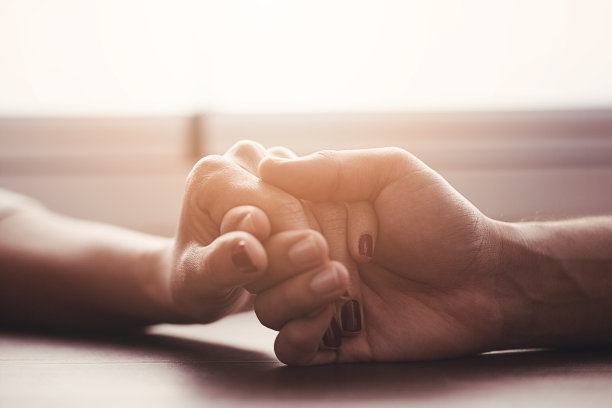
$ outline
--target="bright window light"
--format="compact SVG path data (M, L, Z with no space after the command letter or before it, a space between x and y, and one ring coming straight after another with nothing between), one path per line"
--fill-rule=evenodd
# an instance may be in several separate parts
M181 114L204 111L229 112L319 112L560 108L612 106L612 2L604 0L510 1L379 1L160 1L3 0L0 5L0 115Z

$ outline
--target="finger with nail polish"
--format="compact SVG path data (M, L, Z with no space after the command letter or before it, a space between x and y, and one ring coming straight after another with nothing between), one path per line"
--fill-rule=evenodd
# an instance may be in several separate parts
M377 235L378 223L376 215L371 203L363 201L346 203L347 213L347 237L349 250L354 260L360 263L365 263L370 262L374 255L374 251Z
M342 339L341 332L335 317L332 317L329 325L322 339L322 343L323 347L335 349L340 347L342 343Z
M361 312L360 303L355 299L351 299L342 305L340 314L341 318L341 326L343 334L350 336L355 335L360 333L362 326Z
M250 274L258 271L257 266L253 263L252 256L248 253L247 245L245 240L239 240L234 246L232 250L231 257L233 263L236 269L241 272Z
M215 320L232 311L232 307L238 307L246 301L247 292L239 288L260 278L266 269L267 265L267 257L263 246L255 237L245 232L236 231L224 234L205 247L194 243L184 250L176 268L181 278L173 281L170 289L173 303L173 308L182 319L190 321L207 322Z

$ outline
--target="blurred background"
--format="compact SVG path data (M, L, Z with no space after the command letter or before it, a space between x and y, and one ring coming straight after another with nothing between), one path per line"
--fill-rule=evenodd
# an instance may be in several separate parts
M612 212L612 2L603 0L431 1L180 1L0 0L0 186L36 197L52 209L65 214L122 225L147 232L172 236L177 222L185 177L197 158L210 153L221 153L239 139L253 139L267 146L284 145L303 155L321 149L398 146L413 152L441 174L489 216L506 220L541 219Z

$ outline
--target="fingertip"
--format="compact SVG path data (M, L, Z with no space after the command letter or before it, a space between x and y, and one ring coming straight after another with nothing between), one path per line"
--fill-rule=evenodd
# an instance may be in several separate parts
M264 180L269 176L270 172L278 163L284 159L279 157L273 156L267 156L262 159L259 164L257 170L257 176Z
M247 233L238 233L231 244L231 256L232 262L236 269L237 270L248 275L256 277L260 275L267 269L268 263L267 255L263 246L257 238Z
M246 232L254 236L261 241L267 240L271 232L271 223L266 213L261 209L255 206L245 205L232 208L223 217L220 227L220 233L223 234L234 231L241 231Z
M296 161L299 157L294 154L290 156L286 155L281 155L275 154L273 155L269 155L263 158L259 163L257 170L257 174L261 179L265 180L266 178L278 176L281 167L286 167L286 165Z
M325 263L329 256L329 247L326 239L318 231L310 230L303 231L294 231L283 235L293 234L300 239L295 240L286 251L288 259L292 262L293 266L301 268L314 267ZM276 253L280 250L284 252L286 249L279 248L277 244L273 248L272 243L281 244L287 244L279 240L274 240L267 247L269 253Z
M329 247L327 241L318 231L310 230L292 230L273 234L264 244L265 252L268 257L268 266L265 277L246 288L253 293L259 293L307 271L327 265L329 261Z
M293 159L298 157L296 153L289 149L283 146L273 146L267 150L268 156L283 158Z
M245 232L231 232L221 236L208 247L202 272L207 276L209 286L219 289L226 289L247 284L261 277L267 268L268 264L267 255L261 243L253 236Z
M335 308L333 304L329 304L325 311L313 317L298 318L288 322L280 331L275 341L274 346L275 354L280 361L288 365L297 365L301 366L333 363L337 358L337 352L332 350L319 350L319 346L322 338L328 327L330 319L334 312Z
M373 257L374 247L374 240L371 233L365 232L357 236L359 237L353 240L357 242L354 242L350 248L351 254L356 262L361 263L367 263L371 261Z
M350 274L347 268L341 263L336 261L332 261L327 265L310 280L309 285L311 292L317 297L328 297L337 294L338 296L347 290L350 282Z
M338 283L338 289L348 289L350 282L350 274L348 270L345 265L340 262L336 261L332 261L333 264L336 271Z
M271 230L271 223L269 218L265 212L257 207L251 206L251 212L247 216L251 218L252 223L255 229L251 234L252 234L261 241L265 240L270 236Z
M248 274L252 274L257 273L259 269L254 261L253 250L249 250L249 246L245 240L241 239L236 243L233 246L231 250L231 258L233 263L236 270L242 273Z

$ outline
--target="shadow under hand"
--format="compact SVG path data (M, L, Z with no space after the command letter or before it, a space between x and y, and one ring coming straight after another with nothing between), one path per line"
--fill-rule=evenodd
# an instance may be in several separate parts
M33 350L51 360L56 357L48 355L59 347L63 354L58 353L57 359L84 361L88 358L93 362L124 364L138 370L156 371L165 379L182 379L169 385L168 395L185 396L194 401L216 399L246 402L297 401L359 402L370 400L385 400L418 401L442 398L507 398L515 393L516 385L537 384L539 391L554 393L559 391L559 384L578 384L582 381L597 378L612 382L612 349L544 350L521 352L493 353L453 360L425 362L348 364L310 367L285 367L266 353L166 334L112 333L78 334L26 332L4 332L2 336L3 344L30 347L29 356ZM127 374L112 381L133 381L138 377Z
M38 329L34 328L4 328L1 332L3 345L33 349L44 352L46 361L54 362L53 351L59 348L63 360L79 361L87 355L92 362L118 363L153 362L199 363L212 363L216 364L235 361L250 362L271 361L270 356L265 353L187 338L147 333L143 330L118 330L109 331L95 330L87 331ZM83 350L87 353L78 353Z
M590 372L596 374L607 373L608 380L612 380L612 350L584 350L562 351L535 350L522 352L489 354L453 360L422 362L344 364L310 367L288 367L270 363L266 364L227 365L212 367L200 364L190 364L186 367L195 378L200 377L207 388L213 385L218 392L225 391L237 398L314 401L331 401L398 400L407 401L413 399L418 400L442 397L447 398L457 394L479 392L488 393L501 387L511 394L517 381L532 382L537 379L548 379L551 393L558 385L553 379L565 378ZM214 376L206 375L210 370L214 370Z

